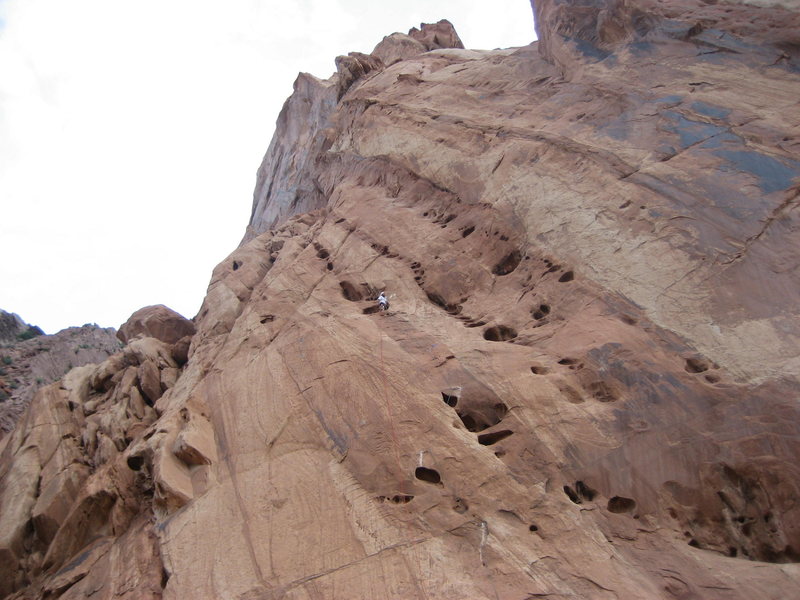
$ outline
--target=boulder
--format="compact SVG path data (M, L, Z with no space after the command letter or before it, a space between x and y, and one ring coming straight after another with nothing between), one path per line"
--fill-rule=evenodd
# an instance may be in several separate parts
M383 64L387 67L403 60L417 56L427 51L427 47L420 41L408 35L400 33L394 33L385 37L373 50L371 54L380 59Z
M142 308L133 313L129 319L120 327L117 336L123 343L127 343L137 337L152 337L168 344L174 344L185 336L194 334L196 328L192 322L164 305L155 305Z
M428 50L447 48L451 48L464 49L463 44L453 26L448 20L443 19L434 24L421 23L420 28L411 28L408 33L410 37L418 41Z

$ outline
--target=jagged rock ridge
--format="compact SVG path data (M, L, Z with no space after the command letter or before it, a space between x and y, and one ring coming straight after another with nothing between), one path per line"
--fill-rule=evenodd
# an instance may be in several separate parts
M60 379L64 374L74 367L101 362L111 355L119 351L119 343L112 328L101 328L93 324L68 328L51 335L45 335L39 327L26 324L17 314L0 311L0 383L0 439L11 430L29 404L37 390Z
M535 6L541 42L517 50L463 51L445 23L387 37L371 55L353 54L337 61L338 74L326 81L300 75L259 174L250 225L242 245L215 269L189 348L183 331L163 342L165 320L139 315L125 330L139 332L122 353L42 391L3 451L0 523L1 580L13 597L314 598L790 598L800 583L798 380L796 243L798 189L796 11L776 6L649 2L542 2ZM378 313L373 297L387 289L392 309ZM29 473L42 474L38 490Z

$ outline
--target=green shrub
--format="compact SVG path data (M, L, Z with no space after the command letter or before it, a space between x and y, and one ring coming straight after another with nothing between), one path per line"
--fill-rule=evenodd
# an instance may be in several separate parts
M6 369L0 368L0 376L5 376L7 373Z
M4 390L0 389L0 402L2 402L6 401L9 397L9 396Z
M36 380L35 380L38 385L42 385L44 383L44 379L41 377L37 377Z
M3 356L2 360L3 364L7 365L11 365L13 362L13 358L9 356Z

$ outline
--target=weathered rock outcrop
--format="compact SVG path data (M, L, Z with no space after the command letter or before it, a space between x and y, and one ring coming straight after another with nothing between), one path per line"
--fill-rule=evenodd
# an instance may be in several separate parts
M795 11L774 5L601 1L536 3L540 41L526 48L480 52L414 44L458 45L442 24L381 41L374 55L350 54L328 81L300 75L259 173L246 240L215 269L190 342L134 339L121 354L45 389L7 443L0 464L0 579L14 598L61 596L272 599L339 598L787 598L800 587L800 418L798 187L800 160ZM391 310L377 312L374 297L387 289ZM137 556L123 573L123 553Z
M0 328L5 334L0 342L0 439L11 430L31 401L37 390L58 380L67 372L74 367L101 362L118 351L120 346L113 329L90 324L68 328L51 335L45 335L40 328L27 324L15 314L0 311Z
M0 594L5 595L22 587L19 597L85 598L100 592L100 597L160 598L164 575L153 517L182 504L192 495L186 489L188 478L180 470L180 460L193 461L213 451L203 440L203 425L194 421L187 404L173 422L166 416L159 417L159 402L176 384L181 368L173 358L174 347L154 337L140 337L100 364L73 368L61 381L39 390L33 404L10 436L3 440L0 473ZM163 338L174 338L184 332L184 324L175 319L175 331L167 331L161 323L157 329ZM156 455L152 448L174 444L174 454ZM126 332L136 328L141 318L141 310L125 326Z
M0 309L0 344L8 344L38 336L43 335L43 331L39 327L26 324L16 313L9 313Z
M135 312L117 333L117 337L125 344L138 337L150 337L155 338L167 344L175 344L183 339L191 338L197 332L193 322L174 311L163 305L155 305L142 308Z

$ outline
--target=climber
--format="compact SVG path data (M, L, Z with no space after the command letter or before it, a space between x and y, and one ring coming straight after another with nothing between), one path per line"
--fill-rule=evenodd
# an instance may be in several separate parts
M384 311L388 310L389 304L384 291L382 291L377 299L379 310Z

